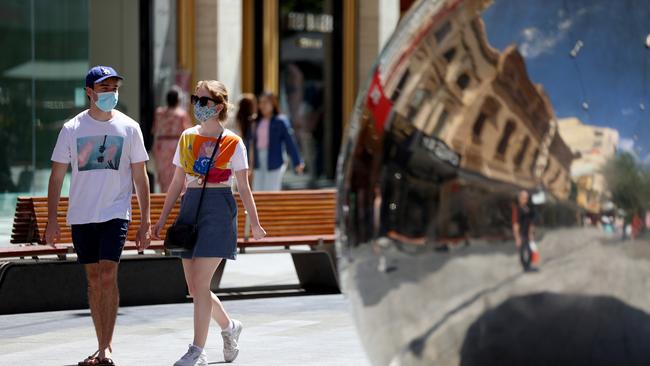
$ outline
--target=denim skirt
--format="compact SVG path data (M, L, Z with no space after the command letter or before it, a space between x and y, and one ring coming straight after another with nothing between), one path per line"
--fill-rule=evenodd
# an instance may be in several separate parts
M229 187L214 187L205 189L203 200L198 217L198 229L197 240L193 250L179 251L180 256L185 259L191 259L197 257L215 257L234 260L237 254L237 204ZM202 188L188 188L181 201L180 211L177 221L182 224L193 224L195 220Z

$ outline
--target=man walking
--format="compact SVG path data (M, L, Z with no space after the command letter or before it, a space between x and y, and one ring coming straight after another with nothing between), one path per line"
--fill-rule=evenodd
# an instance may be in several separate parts
M531 245L534 241L534 227L533 223L534 219L534 213L532 209L529 205L529 193L525 190L521 190L518 195L517 203L513 205L512 216L512 228L516 245L519 250L521 264L526 272L531 269L531 262L533 262L534 250Z
M80 263L84 265L88 284L88 296L91 314L98 342L98 350L77 364L82 365L113 365L111 344L119 301L117 282L118 265L127 234L128 226L131 219L131 196L135 185L142 218L136 239L138 251L144 250L150 244L149 185L145 164L148 158L139 124L124 114L114 109L118 100L118 90L123 79L112 67L96 66L89 70L86 77L85 91L91 107L65 123L59 134L52 156L52 168L48 190L48 223L46 231L46 242L52 244L60 239L60 228L57 222L57 209L63 182L68 166L72 167L67 220L72 229L72 241Z

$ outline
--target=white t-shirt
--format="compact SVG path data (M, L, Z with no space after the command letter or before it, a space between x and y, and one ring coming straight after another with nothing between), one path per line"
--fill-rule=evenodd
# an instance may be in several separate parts
M198 130L199 126L195 126L185 130L180 137L173 160L173 164L183 169L186 174L186 182L190 182L206 175L207 167L210 157L216 144L217 138L200 135ZM207 175L207 183L220 183L228 185L232 185L232 177L234 172L241 170L248 169L248 160L245 145L240 137L228 129L224 129L222 139L216 155Z
M131 200L133 188L131 164L149 160L144 144L142 134L139 124L123 113L113 109L113 119L104 122L93 119L86 110L65 123L58 137L51 160L60 163L71 164L72 174L67 219L68 225L104 222L115 218L131 220Z

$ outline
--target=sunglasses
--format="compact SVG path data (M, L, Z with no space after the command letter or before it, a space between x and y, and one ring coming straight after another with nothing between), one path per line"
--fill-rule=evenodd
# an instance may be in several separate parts
M191 95L191 102L194 106L199 101L199 105L203 107L207 105L208 101L211 101L215 103L215 104L219 104L220 102L212 98L205 96L199 97L195 95Z

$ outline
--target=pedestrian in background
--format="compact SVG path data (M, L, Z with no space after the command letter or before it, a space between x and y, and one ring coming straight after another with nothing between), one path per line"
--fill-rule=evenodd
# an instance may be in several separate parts
M157 180L161 192L166 193L173 177L175 169L172 160L178 141L182 132L186 129L192 126L191 120L188 113L179 105L179 92L173 89L166 94L167 106L157 108L152 128L154 139L152 151L154 157Z
M194 303L194 339L187 352L173 365L178 366L207 366L206 344L211 316L217 322L221 329L225 362L232 362L239 353L238 340L243 327L242 323L229 317L218 298L210 289L212 277L222 260L235 260L237 253L237 204L232 194L231 183L233 172L242 202L249 215L253 237L259 239L267 235L259 222L255 205L248 181L248 164L245 146L241 138L231 131L223 127L228 115L228 91L223 83L213 80L199 81L192 99L194 117L201 123L184 131L181 136L173 160L176 170L166 198L160 218L153 228L153 237L158 238L169 214L185 185L187 189L183 196L177 223L182 224L197 224L197 234L194 249L181 252L183 267L187 286ZM205 201L203 205L199 204L201 198Z
M46 228L46 242L52 245L61 239L61 233L57 218L57 210L63 181L70 164L72 173L67 214L67 222L71 227L72 240L79 263L84 265L87 279L89 305L98 343L98 349L77 365L114 365L112 358L112 341L119 303L119 292L117 282L118 266L131 219L131 195L135 186L142 219L136 238L136 246L139 251L146 249L150 243L149 184L145 166L148 157L139 123L115 109L122 78L113 68L106 66L95 66L87 72L85 93L90 102L90 108L80 113L64 124L59 134L52 156L52 167L48 190L48 220Z
M534 243L534 224L535 214L529 202L529 193L525 190L521 190L518 195L517 202L513 205L512 212L512 228L516 246L519 251L521 263L525 271L531 270L531 264L537 264L538 258L537 246Z
M300 155L291 126L287 117L280 113L277 97L268 91L259 96L258 101L257 123L251 142L253 146L252 150L254 155L254 173L253 190L258 191L281 191L282 181L285 171L284 152L286 151L291 158L296 174L302 174L304 170L304 163Z
M244 141L246 146L250 146L253 139L254 132L256 128L257 108L257 100L254 94L246 93L241 96L238 105L238 110L236 116L237 127L240 135ZM248 158L249 166L254 166L255 156L253 149L248 149ZM249 168L249 181L252 182L254 178L251 170Z

